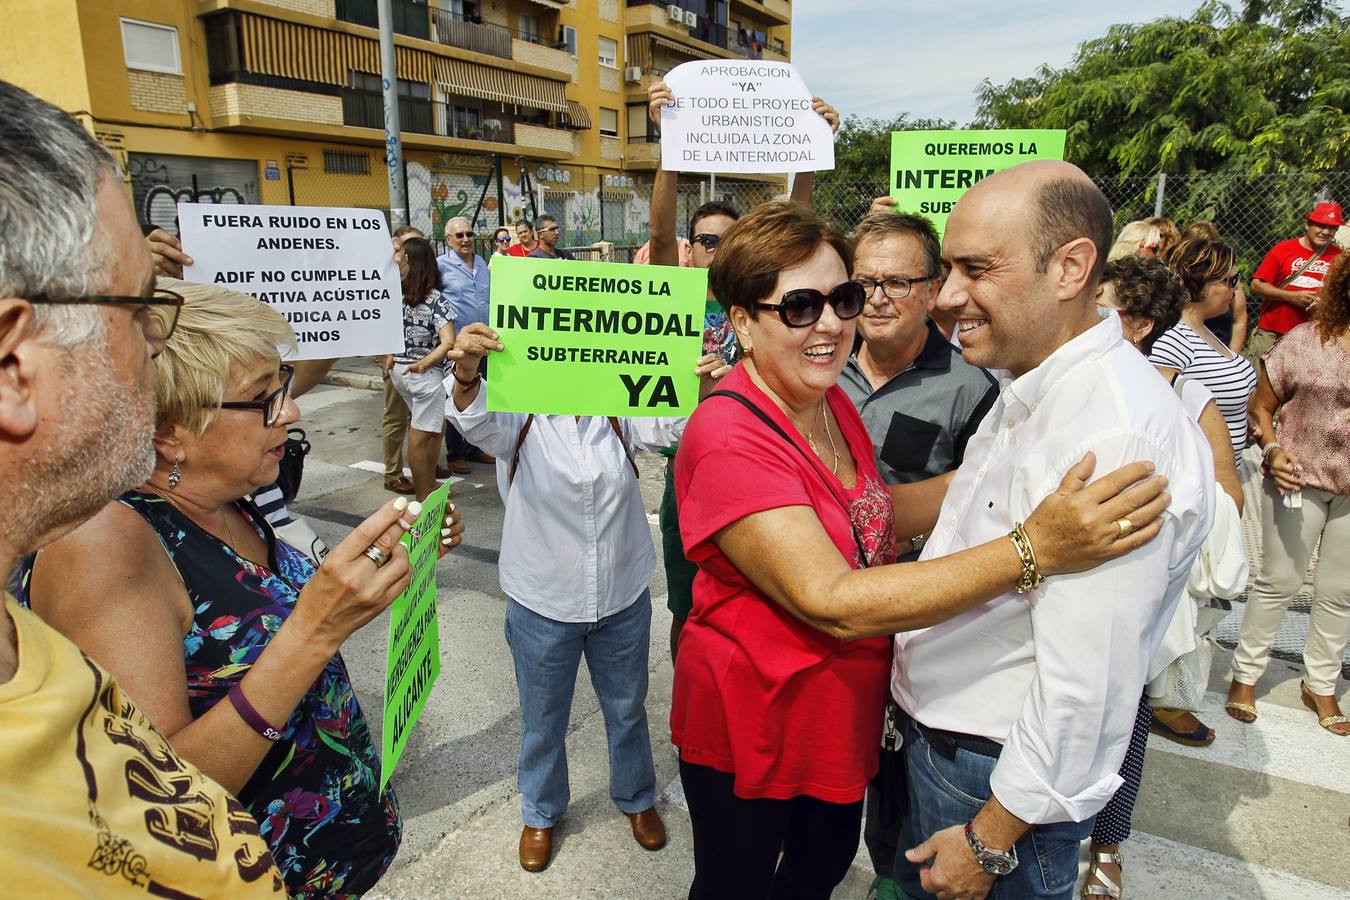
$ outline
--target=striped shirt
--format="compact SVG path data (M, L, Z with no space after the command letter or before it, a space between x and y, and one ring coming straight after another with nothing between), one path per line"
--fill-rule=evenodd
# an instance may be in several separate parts
M1247 403L1256 386L1257 376L1250 362L1240 355L1219 351L1186 323L1180 322L1158 338L1152 349L1149 360L1157 365L1176 369L1189 378L1204 384L1214 396L1215 402L1227 425L1235 456L1241 454L1247 442Z
M282 491L277 482L257 490L251 495L251 499L258 507L267 522L275 529L284 527L292 523L292 519L286 507Z

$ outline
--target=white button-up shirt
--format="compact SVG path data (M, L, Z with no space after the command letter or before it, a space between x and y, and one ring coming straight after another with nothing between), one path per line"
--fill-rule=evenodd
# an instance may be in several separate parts
M489 268L481 256L474 255L472 271L455 251L449 251L436 259L441 279L441 291L448 303L457 330L476 322L486 322L488 318L490 279Z
M1010 592L941 625L897 635L891 689L896 702L928 727L987 737L1005 745L991 777L992 794L1014 815L1032 824L1084 820L1101 810L1122 781L1117 774L1129 740L1147 670L1184 588L1191 564L1211 523L1212 452L1197 425L1184 413L1173 390L1138 351L1123 340L1117 315L1112 315L1058 349L1037 368L1015 380L1000 371L1001 396L970 441L922 559L943 556L1003 537L1058 485L1067 470L1089 450L1096 453L1095 479L1133 460L1150 460L1168 480L1172 499L1161 534L1141 548L1088 572L1053 576L1027 595Z
M506 482L526 414L486 411L486 383L465 410L459 412L451 399L446 408L467 440L497 458L498 485L506 505L499 561L499 579L502 592L537 614L562 622L594 622L627 608L648 588L655 565L655 553L641 494L623 446L606 418L563 415L536 415L522 447L514 482ZM676 444L687 420L683 418L620 418L625 441L631 449L658 449ZM446 391L453 393L453 383L446 378Z

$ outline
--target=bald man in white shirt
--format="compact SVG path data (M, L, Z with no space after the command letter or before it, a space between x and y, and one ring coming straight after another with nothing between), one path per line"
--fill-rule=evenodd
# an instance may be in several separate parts
M1078 844L1090 833L1093 818L1114 793L1148 668L1212 519L1208 487L1214 479L1212 458L1202 433L1183 413L1172 387L1125 341L1116 315L1098 316L1094 298L1111 237L1111 210L1104 196L1080 170L1065 163L1038 160L989 176L963 195L948 222L942 256L952 268L936 305L955 313L965 361L994 371L1000 382L1000 396L970 442L922 558L946 555L1008 533L1088 450L1096 454L1099 473L1133 460L1150 460L1168 480L1172 502L1159 538L1090 572L1053 577L1023 593L1010 593L942 625L897 635L891 694L909 718L905 729L909 803L896 862L896 878L906 895L918 898L1068 898L1077 878ZM1128 517L1117 522L1124 532L1134 527Z

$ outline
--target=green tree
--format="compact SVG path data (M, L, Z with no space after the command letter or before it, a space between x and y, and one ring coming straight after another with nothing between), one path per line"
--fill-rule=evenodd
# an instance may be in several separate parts
M1165 18L1141 25L1114 25L1103 36L1083 43L1067 69L1042 68L1032 76L997 85L985 81L980 87L976 126L1008 128L1064 128L1068 134L1066 155L1092 174L1147 175L1158 173L1223 172L1262 173L1345 169L1350 163L1350 31L1334 4L1312 0L1249 0L1239 14L1220 2L1207 2L1188 19Z
M865 213L874 197L886 193L887 173L890 167L891 132L903 130L940 130L957 128L956 122L940 119L912 118L907 114L901 114L892 119L877 119L849 115L843 120L835 141L835 169L816 174L815 210L838 227L849 232Z

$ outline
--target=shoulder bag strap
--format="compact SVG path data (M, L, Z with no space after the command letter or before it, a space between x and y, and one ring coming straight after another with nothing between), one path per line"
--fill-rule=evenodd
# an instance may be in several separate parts
M861 539L849 513L848 505L839 496L805 452L784 430L779 424L774 421L762 410L745 396L737 392L726 390L718 390L710 393L704 399L719 396L731 398L742 404L753 413L766 425L779 435L803 457L811 470L815 473L843 509L848 520L863 567L869 567L869 558Z
M1281 289L1284 289L1310 268L1314 264L1320 260L1325 252L1325 249L1316 253L1295 270L1285 279L1276 286Z
M519 464L519 460L522 446L530 429L534 418L534 414L529 414L518 435L517 444L513 454L508 476L508 486L512 484Z
M618 438L624 451L624 453L636 478L640 477L636 463L632 455L629 450L623 435L622 427L617 417L606 417L612 429Z

